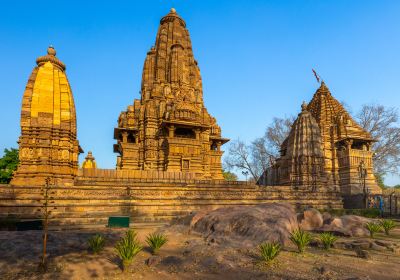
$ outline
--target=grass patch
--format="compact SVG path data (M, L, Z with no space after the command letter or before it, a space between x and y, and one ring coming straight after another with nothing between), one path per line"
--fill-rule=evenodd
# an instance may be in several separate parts
M139 243L137 239L137 235L135 231L133 230L128 230L123 238L119 241L117 243L115 247L118 257L121 259L122 263L122 267L124 271L127 270L128 267L132 262L135 256L142 250L142 246Z
M153 233L154 234L149 234L146 239L146 242L149 246L151 250L154 255L158 254L160 248L167 243L168 239L163 234L159 234Z
M310 233L303 230L299 228L295 230L291 233L290 240L296 245L299 252L299 253L303 253L305 250L305 249L312 240L312 237Z
M370 237L373 238L374 238L376 233L380 232L382 230L382 226L379 223L369 222L365 225L366 229L370 232Z
M88 243L90 250L95 254L96 254L103 250L103 249L105 245L105 239L102 235L98 234L97 234L88 239Z
M325 250L329 250L337 240L338 238L336 236L329 232L325 232L327 233L321 233L319 237L319 238L323 245L323 247Z
M265 242L259 245L259 252L263 261L268 263L275 259L279 254L281 250L282 247L280 243L275 243Z
M382 220L380 224L384 230L386 235L389 235L391 230L392 230L396 227L396 223L392 220L388 219L384 219L386 220Z

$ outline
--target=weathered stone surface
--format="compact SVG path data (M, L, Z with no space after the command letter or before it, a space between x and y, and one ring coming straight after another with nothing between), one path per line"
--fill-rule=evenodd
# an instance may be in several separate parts
M203 234L208 240L214 239L218 242L226 241L234 243L238 243L244 246L253 246L265 241L286 243L291 232L298 227L296 215L292 206L285 203L273 203L247 207L243 206L222 208L210 212L200 219L194 224L193 229L198 232Z
M343 235L348 236L361 237L365 236L369 236L369 231L365 228L365 224L370 220L363 217L352 215L346 215L339 218L334 218L329 224L325 224L317 230L323 231L336 232Z
M297 216L300 228L304 230L315 230L319 228L323 225L323 218L321 214L318 210L314 209L311 208L306 210L302 213Z
M371 258L370 257L370 253L369 255L368 251L360 249L361 248L356 248L358 249L355 249L356 256L360 258L367 259Z

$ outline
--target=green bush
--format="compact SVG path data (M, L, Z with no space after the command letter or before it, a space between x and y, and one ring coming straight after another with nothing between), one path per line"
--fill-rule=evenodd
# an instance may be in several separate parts
M279 243L272 243L266 242L259 245L259 250L262 258L265 262L269 262L273 260L273 259L277 257L281 250L281 244Z
M325 250L329 250L336 241L338 238L336 236L329 232L325 232L327 233L321 233L319 237L319 238L322 243Z
M305 231L301 229L296 229L291 233L290 240L297 246L299 253L305 252L304 251L306 246L312 241L312 237L310 233Z
M115 247L118 255L122 262L122 266L123 270L126 270L133 260L134 257L142 250L142 246L139 243L137 239L137 235L135 231L133 230L128 230L123 238L119 241L117 243Z
M382 220L380 224L384 230L386 235L389 235L390 231L396 227L396 224L393 220L387 219L383 220Z
M95 254L99 253L104 247L105 243L105 239L102 235L98 234L97 234L88 239L88 243L90 250Z
M368 222L365 226L370 233L370 237L373 238L374 238L374 234L380 232L382 230L382 226L380 224L372 222Z
M148 244L151 249L153 254L156 255L161 247L165 244L166 244L168 240L163 234L159 234L153 233L154 234L149 234L146 239L146 243Z

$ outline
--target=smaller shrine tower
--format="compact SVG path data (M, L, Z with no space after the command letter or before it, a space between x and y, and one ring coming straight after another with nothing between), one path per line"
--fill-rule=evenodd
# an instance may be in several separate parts
M77 138L76 115L74 101L71 89L65 72L66 66L57 58L55 49L51 46L47 50L47 55L40 57L36 60L37 65L33 70L28 82L22 99L21 120L21 135L19 139L19 156L20 162L11 182L12 185L31 186L37 186L44 185L47 177L53 179L52 183L59 185L73 185L74 179L78 171L78 156L81 151Z

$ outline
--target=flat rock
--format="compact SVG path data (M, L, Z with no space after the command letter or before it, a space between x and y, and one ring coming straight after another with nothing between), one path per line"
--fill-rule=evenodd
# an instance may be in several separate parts
M251 247L259 244L264 241L285 243L289 242L289 235L293 230L298 228L297 216L292 205L285 203L269 203L252 206L239 206L220 208L209 212L202 216L193 226L193 230L205 236L207 240L213 240L220 244L228 243L235 244L246 247Z

